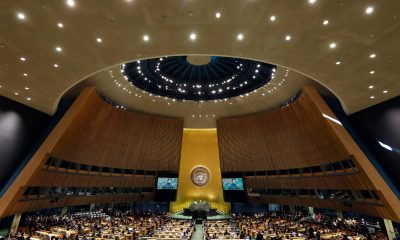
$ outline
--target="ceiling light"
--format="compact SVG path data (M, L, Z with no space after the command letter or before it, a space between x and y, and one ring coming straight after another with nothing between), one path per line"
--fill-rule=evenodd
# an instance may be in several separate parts
M337 60L336 65L340 65L341 63L342 62L338 61Z
M375 53L371 53L369 57L372 59L376 57L376 54Z
M144 35L143 38L143 40L147 42L148 40L149 42L149 36L148 35Z
M336 48L336 44L337 43L334 42L330 43L329 47L333 49L334 48Z
M374 88L374 86L372 85L370 85L369 88L370 89Z
M272 15L270 18L270 21L275 21L276 20L276 16Z
M17 18L21 20L25 20L26 16L25 18L25 14L19 12L18 14L17 12Z
M23 76L27 77L29 75L27 73L23 73Z
M95 40L99 43L103 42L102 41L102 39L100 38L98 38Z
M393 148L388 145L383 143L379 141L377 142L384 148L390 151L393 151Z
M370 96L371 99L374 99L376 97L374 96Z
M19 93L17 92L15 92L14 95L19 95Z
M375 72L376 71L370 71L370 73L372 76Z
M286 35L285 39L286 41L290 41L291 40L291 36L290 35Z
M60 66L57 64L52 65L56 68L58 68Z
M56 25L60 28L63 28L63 26L64 28L63 23L60 22Z
M75 1L73 0L67 0L66 3L69 7L74 7L75 5Z
M25 87L25 90L29 90L29 87Z
M58 52L61 52L62 50L62 48L58 46L54 49Z
M31 98L29 97L25 98L29 101L31 101Z
M20 57L20 60L24 62L25 60L26 62L26 58L24 57Z
M237 36L238 41L239 40L243 40L244 36L242 33L239 33Z
M371 6L370 6L366 8L365 13L369 15L370 14L374 11L374 8Z
M383 91L384 95L385 94L389 92L386 90Z
M190 39L193 40L197 39L195 38L197 37L195 33L191 33L190 35Z
M328 20L324 20L323 23L323 25L328 25L329 21Z
M221 16L220 12L217 12L215 15L216 18L220 18Z
M317 1L315 0L309 0L307 1L311 4L313 4Z

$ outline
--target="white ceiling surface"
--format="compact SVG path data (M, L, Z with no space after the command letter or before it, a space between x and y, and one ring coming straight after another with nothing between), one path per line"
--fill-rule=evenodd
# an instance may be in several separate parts
M75 0L75 7L68 6L67 1L31 0L1 0L0 7L0 94L50 114L55 112L59 100L67 90L79 82L92 76L88 81L97 80L99 91L115 93L122 105L137 102L132 109L160 115L169 115L170 111L162 101L152 105L142 99L143 104L132 95L121 97L126 93L116 94L119 88L115 83L107 84L107 80L111 81L103 70L121 63L141 59L162 56L199 54L242 57L266 62L291 69L288 79L280 90L290 92L297 88L296 84L306 80L300 74L320 83L332 91L341 101L347 113L352 113L399 95L400 89L399 73L400 45L400 0L367 1L363 0L342 1L330 0L317 0L311 5L308 0L172 0ZM276 97L282 94L273 94L261 98L258 91L254 96L231 105L234 110L224 103L206 103L209 114L215 111L221 116L237 113L243 114L263 109L253 107L254 101L268 109L268 102L280 102ZM189 115L197 114L198 103L177 103L171 101L170 105L176 104ZM197 37L193 42L188 36L195 32ZM371 14L365 13L368 6L374 7ZM25 19L19 19L17 13L24 13ZM329 48L331 42L336 42L336 48ZM243 34L243 40L236 39L239 33ZM149 41L142 40L144 35L149 35ZM62 48L61 53L54 50L58 46ZM284 39L287 35L291 36L290 42ZM322 24L324 20L330 20L327 25ZM22 62L19 57L25 57L26 61ZM61 21L63 28L56 26ZM221 18L215 18L218 11ZM269 19L275 15L275 22ZM97 42L96 38L101 38L101 43ZM369 57L372 52L376 58ZM279 81L278 75L273 81Z

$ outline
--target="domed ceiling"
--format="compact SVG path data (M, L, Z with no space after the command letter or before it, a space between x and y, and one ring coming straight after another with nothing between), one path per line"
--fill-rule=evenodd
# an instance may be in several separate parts
M96 86L98 92L104 99L116 108L148 114L162 116L184 118L184 128L214 128L218 118L251 114L285 106L296 98L301 90L303 84L309 84L315 86L324 94L330 94L330 92L314 81L302 75L288 69L265 63L239 58L197 55L187 56L165 56L149 59L143 59L132 62L114 66L99 72L78 84L65 95L73 98L86 86ZM182 74L181 68L185 69Z
M276 70L276 66L268 64L245 59L213 56L175 56L141 60L122 65L122 70L125 78L135 86L150 93L161 96L182 100L192 100L196 101L221 99L234 97L251 92L268 83L274 75Z
M174 1L106 0L24 1L2 0L0 4L0 94L4 96L52 115L56 110L60 99L67 91L80 82L96 84L97 90L125 107L138 111L164 115L204 118L204 114L217 117L255 112L271 108L285 102L297 93L300 82L313 80L321 84L337 96L348 114L361 110L399 95L400 31L400 0L369 1L291 0L268 1L262 0L243 1L223 0L178 0ZM121 65L147 59L154 59L166 56L183 60L186 55L186 64L200 67L212 62L212 56L229 57L254 60L278 66L276 77L255 92L251 87L247 93L226 99L196 102L182 98L161 97L160 93L143 93L141 88L137 89L122 79ZM282 83L286 70L289 70L289 77ZM110 70L118 83L111 79ZM171 108L179 105L180 110Z

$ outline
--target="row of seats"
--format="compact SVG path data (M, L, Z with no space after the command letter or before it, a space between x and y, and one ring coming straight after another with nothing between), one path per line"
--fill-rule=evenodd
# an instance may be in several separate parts
M240 232L236 226L227 220L222 220L220 221L204 221L203 224L203 234L204 240L217 239L240 239L244 237L242 236L241 236Z

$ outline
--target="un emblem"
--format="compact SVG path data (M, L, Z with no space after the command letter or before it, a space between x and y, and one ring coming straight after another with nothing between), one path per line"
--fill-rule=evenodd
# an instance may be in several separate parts
M209 172L206 168L202 167L196 167L196 168L192 170L191 175L191 179L193 183L197 186L203 186L207 184L209 180L210 176Z

